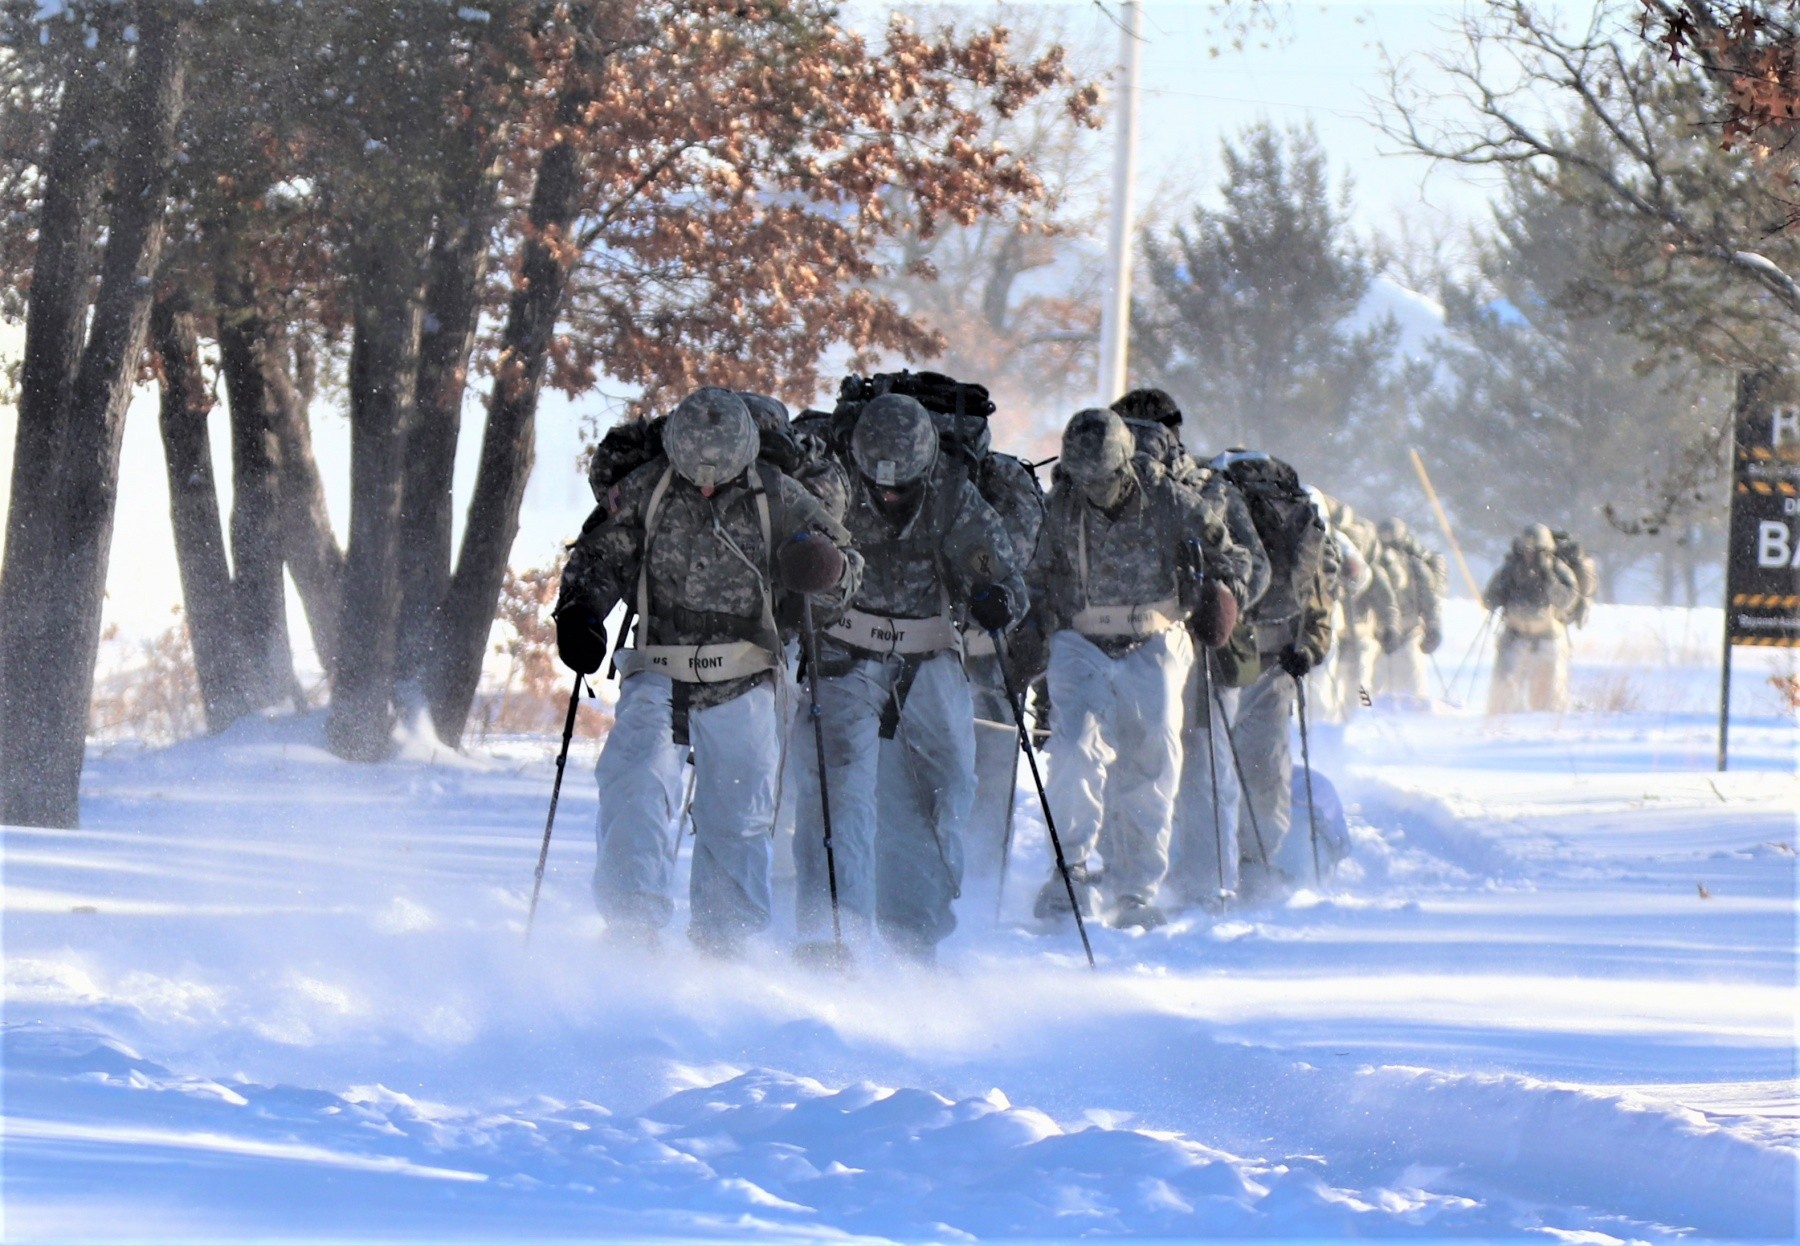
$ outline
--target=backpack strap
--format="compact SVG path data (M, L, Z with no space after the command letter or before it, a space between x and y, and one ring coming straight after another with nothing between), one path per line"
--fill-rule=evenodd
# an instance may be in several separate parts
M674 474L673 464L665 468L657 483L653 488L645 508L643 521L644 537L637 586L637 629L633 644L640 650L649 644L649 571L653 544L663 504Z
M754 464L747 485L756 505L763 545L765 570L762 579L762 628L769 645L779 649L779 632L774 619L772 589L775 573L771 507L769 501L770 483L775 469L759 461ZM649 572L652 548L663 507L674 473L673 465L666 468L651 493L644 512L644 539L637 584L637 623L634 645L641 652L650 646L650 613Z

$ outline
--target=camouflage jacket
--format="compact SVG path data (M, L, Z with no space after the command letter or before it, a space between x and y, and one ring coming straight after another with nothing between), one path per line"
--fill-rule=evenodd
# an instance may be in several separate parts
M1340 529L1353 543L1368 565L1370 576L1368 584L1354 596L1342 597L1347 627L1350 631L1372 636L1383 644L1400 633L1399 603L1381 555L1382 548L1374 523L1358 518Z
M1442 556L1426 549L1408 534L1395 542L1382 544L1381 565L1392 588L1398 615L1397 629L1406 637L1414 637L1425 630L1441 630L1441 606L1447 583L1445 562Z
M1580 599L1577 574L1565 563L1547 551L1535 556L1514 549L1492 576L1484 593L1484 605L1490 611L1501 610L1506 629L1528 635L1548 635L1555 632Z
M1016 559L1012 540L998 513L981 497L963 465L941 455L929 476L917 508L897 523L876 509L861 473L851 473L845 525L864 561L860 588L851 604L858 610L887 617L921 619L941 616L947 603L954 622L961 624L970 593L979 585L997 584L1008 594L1015 618L1022 617L1029 603L1022 570Z
M1078 486L1059 476L1049 496L1044 526L1028 578L1034 603L1034 623L1046 636L1071 628L1074 616L1087 606L1145 604L1174 597L1185 612L1193 606L1192 582L1196 572L1224 584L1243 603L1252 573L1252 553L1235 539L1227 525L1225 503L1172 480L1157 462L1141 455L1133 460L1133 479L1123 502L1112 517L1087 502ZM1106 637L1096 643L1115 656L1139 645L1145 637ZM1084 525L1087 560L1085 595L1079 557ZM1190 560L1195 548L1200 556L1198 568Z
M829 619L857 589L863 568L860 556L850 548L849 533L798 483L766 464L755 464L748 478L721 488L709 500L698 488L669 471L667 460L660 458L636 470L609 490L609 500L596 507L570 551L563 573L559 605L585 595L596 614L603 618L620 600L635 608L647 550L647 618L639 620L639 633L655 644L706 644L750 639L779 651L783 637L771 633L770 618L789 613L773 567L773 550L805 530L825 535L847 553L848 568L840 588L813 598L821 619ZM769 676L763 674L691 687L691 705L698 709L726 702ZM652 498L666 475L669 480L649 531L644 526ZM765 545L757 494L768 498L769 536Z
M974 480L981 496L996 512L1011 542L1015 567L1023 569L1029 566L1035 552L1045 512L1043 493L1031 471L1017 457L999 453L990 453L982 458L975 471Z
M1172 480L1196 489L1203 485L1206 471L1185 447L1179 434L1175 429L1155 421L1125 418L1123 422L1132 435L1136 454L1157 463Z

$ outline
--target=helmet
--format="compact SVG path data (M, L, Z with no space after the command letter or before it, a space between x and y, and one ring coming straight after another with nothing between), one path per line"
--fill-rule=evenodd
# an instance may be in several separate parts
M860 472L875 484L886 487L904 486L922 478L934 467L939 451L939 434L930 414L912 397L889 393L872 398L859 413L851 438L851 454Z
M1554 536L1549 528L1542 524L1534 524L1526 527L1521 534L1520 543L1523 549L1554 552L1555 547Z
M786 430L791 422L786 405L770 396L742 391L737 394L746 406L760 433Z
M1135 442L1120 416L1110 410L1090 408L1079 412L1071 419L1063 434L1060 467L1071 479L1083 484L1100 481L1116 476L1130 464Z
M677 474L704 489L724 484L741 475L757 457L761 445L755 422L741 397L731 390L718 387L703 387L684 398L670 415L663 433L663 448Z
M1396 517L1391 517L1380 521L1377 530L1378 534L1383 543L1392 544L1405 538L1409 532L1404 521Z
M1155 388L1138 388L1130 391L1112 403L1110 409L1123 418L1158 423L1171 427L1179 426L1183 421L1182 413L1177 403L1166 391Z

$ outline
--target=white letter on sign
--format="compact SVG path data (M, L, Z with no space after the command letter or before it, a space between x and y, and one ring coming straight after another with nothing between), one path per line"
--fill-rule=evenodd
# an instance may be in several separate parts
M1800 441L1800 408L1790 407L1775 408L1772 416L1771 437L1771 447L1778 449L1788 440Z
M1778 568L1787 566L1790 556L1790 535L1786 524L1776 521L1761 521L1759 525L1757 548L1757 565L1761 568Z

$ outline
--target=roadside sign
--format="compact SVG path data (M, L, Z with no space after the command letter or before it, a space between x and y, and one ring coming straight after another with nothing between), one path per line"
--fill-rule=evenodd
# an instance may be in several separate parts
M1717 767L1722 772L1727 767L1732 646L1800 648L1800 407L1778 385L1774 373L1741 374L1734 418L1734 446L1722 660Z

